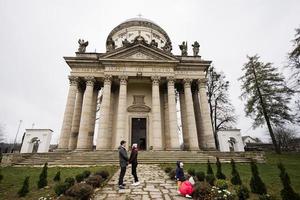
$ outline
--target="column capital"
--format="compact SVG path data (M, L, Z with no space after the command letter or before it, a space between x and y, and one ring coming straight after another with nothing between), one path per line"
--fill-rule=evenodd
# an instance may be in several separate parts
M174 87L175 80L174 76L169 76L167 77L168 83L168 85L173 85Z
M152 76L151 78L153 86L154 85L159 85L160 79L160 77L158 76Z
M192 79L188 78L186 78L183 80L185 89L187 87L191 87L191 85Z
M70 86L77 86L79 82L79 77L73 76L69 76L68 79L69 77L69 82Z
M126 85L127 84L128 76L124 75L120 75L122 76L119 76L120 81L120 85Z
M85 82L86 80L86 85L89 86L93 86L95 82L96 81L94 77L84 77Z
M203 79L198 79L199 88L200 87L205 87L207 83L208 79L206 78L201 78Z
M111 85L112 77L112 75L107 74L105 75L104 76L104 85Z

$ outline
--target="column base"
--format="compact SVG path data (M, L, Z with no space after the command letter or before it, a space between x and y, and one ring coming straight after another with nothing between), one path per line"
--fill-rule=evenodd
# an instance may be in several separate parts
M89 148L78 148L73 151L74 152L80 152L89 151L93 151L93 149Z
M184 151L180 148L166 148L166 151Z
M111 151L116 150L118 149L106 148L101 148L97 149L96 147L96 151Z
M67 148L59 148L53 151L58 152L68 152L73 151Z

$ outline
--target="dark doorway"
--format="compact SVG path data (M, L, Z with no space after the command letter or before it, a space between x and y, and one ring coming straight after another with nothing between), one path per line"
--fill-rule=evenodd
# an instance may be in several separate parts
M132 118L132 130L131 145L135 143L137 143L140 150L146 150L146 130L146 118Z

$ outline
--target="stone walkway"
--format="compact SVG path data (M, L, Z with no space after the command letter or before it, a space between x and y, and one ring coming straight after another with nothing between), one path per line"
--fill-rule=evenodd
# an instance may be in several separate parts
M126 184L125 189L119 190L117 184L120 171L117 171L112 178L105 187L97 191L94 200L109 200L148 200L152 199L169 200L182 200L187 198L182 197L177 194L177 187L175 181L170 180L167 174L157 165L143 165L139 164L137 168L137 173L141 184L138 186L131 186L133 179L131 172L131 166L127 167L126 176L125 174L124 183Z

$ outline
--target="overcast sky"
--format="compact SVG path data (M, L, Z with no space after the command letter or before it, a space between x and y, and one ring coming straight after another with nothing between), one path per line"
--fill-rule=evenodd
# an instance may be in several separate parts
M200 44L200 54L204 60L212 60L217 69L224 72L231 84L230 95L239 119L237 127L241 129L243 135L248 135L265 137L264 129L251 130L252 120L244 117L244 103L239 99L241 83L236 80L242 75L242 66L246 61L246 55L259 54L263 61L273 62L275 66L283 66L286 62L286 56L292 45L291 41L294 37L294 29L300 26L300 0L221 0L217 1L209 0L204 1L196 0L158 0L142 0L76 1L72 0L30 1L0 0L0 68L0 123L5 126L5 133L11 143L17 131L19 120L23 120L18 139L21 140L22 133L34 123L34 128L50 128L55 132L51 143L57 143L61 127L68 89L68 77L70 70L62 56L74 56L78 46L77 42L80 37L90 42L87 51L105 52L105 41L110 31L116 26L127 19L135 17L140 14L161 26L168 34L173 44L173 54L180 54L178 46L182 41L188 41L189 45L197 40ZM189 46L189 53L192 54L192 50Z

